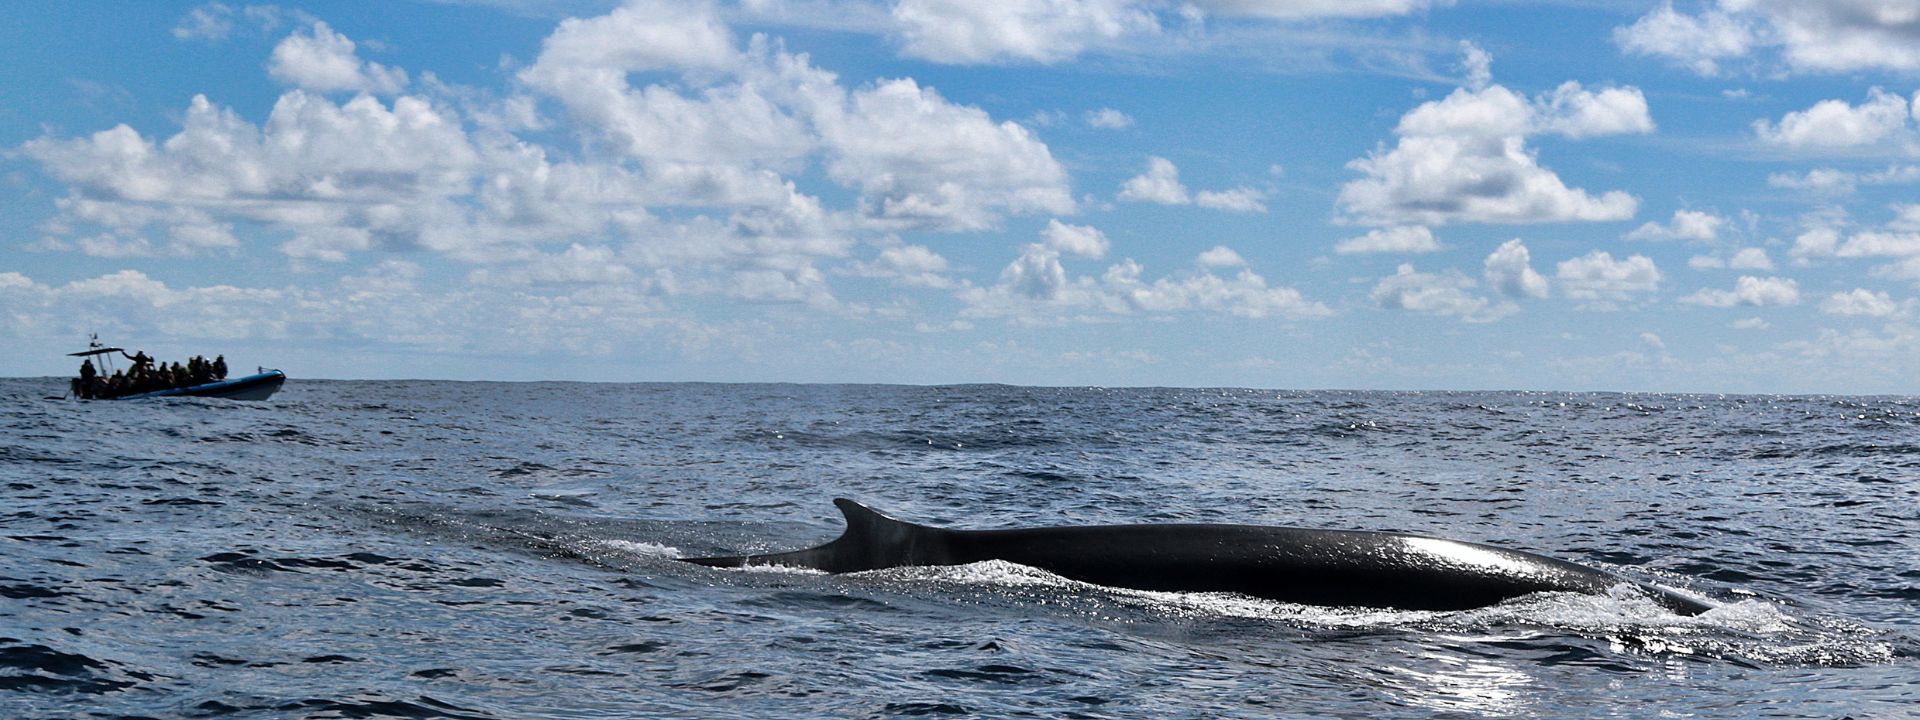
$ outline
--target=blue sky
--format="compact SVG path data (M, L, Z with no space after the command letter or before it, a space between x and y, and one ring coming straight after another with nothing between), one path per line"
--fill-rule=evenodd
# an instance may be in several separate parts
M1920 81L1920 0L1733 0L1657 3L1388 0L747 0L743 2L471 1L374 3L11 3L0 9L0 310L0 375L61 375L89 333L163 357L224 353L239 366L279 366L296 377L1078 384L1394 389L1513 389L1920 393Z

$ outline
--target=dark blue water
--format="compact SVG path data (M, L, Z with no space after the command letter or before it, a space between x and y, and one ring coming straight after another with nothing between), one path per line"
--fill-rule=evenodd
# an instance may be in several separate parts
M0 380L0 717L1044 717L1703 717L1911 718L1920 704L1920 401L1905 398L1751 397L1532 393L1371 393L1153 389L298 381L265 404L200 399L83 403L49 400L58 380ZM834 496L854 497L905 519L961 527L1182 521L1411 531L1533 550L1720 597L1726 606L1696 618L1677 617L1635 597L1539 596L1460 613L1329 610L1222 595L1159 594L1091 587L1005 563L841 575L704 569L671 557L806 547L839 534Z

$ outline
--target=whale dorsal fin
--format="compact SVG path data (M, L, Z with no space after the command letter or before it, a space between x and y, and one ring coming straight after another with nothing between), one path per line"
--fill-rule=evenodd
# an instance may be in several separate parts
M943 539L948 531L895 519L851 499L837 498L833 502L845 518L846 528L838 538L823 545L800 551L743 556L700 558L683 558L689 562L720 567L737 567L749 565L776 565L811 568L833 573L841 573L901 566L949 564Z
M892 525L913 525L891 517L851 499L845 498L837 498L832 501L843 515L847 526L840 539L851 537L886 533Z

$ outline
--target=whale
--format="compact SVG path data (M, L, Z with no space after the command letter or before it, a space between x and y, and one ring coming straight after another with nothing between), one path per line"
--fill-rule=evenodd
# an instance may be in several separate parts
M840 537L816 547L788 552L678 559L720 569L776 565L838 574L907 566L948 566L998 560L1035 568L1075 581L1113 588L1186 593L1236 593L1280 602L1320 606L1426 611L1454 611L1485 607L1536 593L1556 592L1607 595L1625 585L1678 615L1698 615L1714 605L1672 589L1634 581L1600 569L1524 551L1407 533L1224 524L1121 524L977 530L939 528L896 519L850 499L834 499L847 524Z

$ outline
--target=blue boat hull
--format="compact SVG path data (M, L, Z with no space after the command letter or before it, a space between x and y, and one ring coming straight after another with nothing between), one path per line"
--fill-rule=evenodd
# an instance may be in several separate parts
M163 397L211 397L255 401L268 399L285 383L286 375L277 369L216 382L180 388L176 388L120 397L121 400Z

